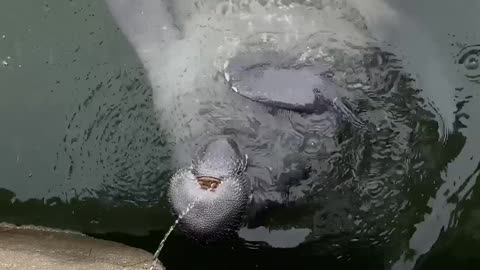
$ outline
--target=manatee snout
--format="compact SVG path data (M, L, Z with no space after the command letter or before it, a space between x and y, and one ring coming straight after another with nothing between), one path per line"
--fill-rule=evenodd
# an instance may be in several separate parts
M189 236L199 240L219 240L236 231L240 226L250 198L250 185L244 173L247 161L246 156L242 155L235 141L230 138L216 138L207 143L192 162L192 167L181 169L174 174L171 179L168 196L174 212L179 216L190 208L180 221L180 228Z

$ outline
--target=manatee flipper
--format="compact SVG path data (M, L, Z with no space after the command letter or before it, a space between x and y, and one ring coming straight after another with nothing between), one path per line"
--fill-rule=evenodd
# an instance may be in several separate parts
M329 69L327 66L321 63L317 63L306 65L286 65L280 61L281 55L270 53L253 58L252 56L246 57L243 56L231 59L229 65L225 71L225 77L232 89L237 93L249 99L263 104L270 107L278 108L295 111L303 113L321 113L327 110L335 111L341 116L343 120L350 122L354 127L362 127L366 126L362 122L347 105L341 98L349 94L346 90L337 85L331 78L325 75Z

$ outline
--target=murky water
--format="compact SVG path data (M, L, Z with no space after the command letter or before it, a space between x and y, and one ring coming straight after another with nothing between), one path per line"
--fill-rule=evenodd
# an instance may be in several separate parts
M380 132L357 134L345 129L341 144L319 137L315 129L325 132L328 115L306 121L294 114L288 121L296 128L281 134L279 141L269 141L264 137L256 138L266 149L280 143L290 148L300 147L304 153L301 162L317 169L319 175L343 180L337 182L289 184L288 198L304 197L303 207L274 211L256 224L256 230L242 230L244 238L261 240L282 247L294 246L301 242L306 244L298 248L268 249L263 242L237 242L222 246L197 246L174 232L162 252L161 258L168 269L233 267L267 269L291 267L298 269L313 269L319 267L386 269L470 269L480 266L480 257L476 251L480 246L480 213L478 176L480 156L478 107L480 84L480 33L477 29L480 4L475 2L433 1L388 3L401 14L390 18L390 24L376 24L375 17L369 22L381 39L397 44L396 56L371 51L372 60L380 55L384 66L372 70L384 73L386 80L374 82L388 91L377 97L376 92L367 93L374 102L365 105L362 117L374 123ZM74 229L142 247L154 252L163 236L175 221L165 197L167 182L174 170L169 161L173 150L155 116L151 87L140 62L101 1L45 1L23 0L0 4L0 80L2 87L0 94L0 172L0 221ZM397 59L413 73L407 75L421 85L421 94L414 87L398 86ZM332 152L355 153L348 156L331 155L326 165L311 158L327 149ZM344 231L361 232L359 237L327 239L340 228ZM293 172L299 159L293 156L286 166ZM346 199L341 195L352 191L359 196ZM264 148L258 148L256 154L266 156ZM407 18L412 25L395 22ZM388 119L384 119L379 109L387 111ZM413 56L406 61L401 58L403 54ZM362 78L353 78L352 87ZM351 215L353 223L343 223ZM306 188L313 192L304 198ZM415 30L420 36L410 35Z

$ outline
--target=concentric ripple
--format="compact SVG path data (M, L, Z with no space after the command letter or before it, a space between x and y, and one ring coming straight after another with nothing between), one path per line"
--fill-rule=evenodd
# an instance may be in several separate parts
M462 71L467 79L473 82L480 83L480 44L475 45L470 45L463 48L459 52L456 57L456 63L462 67Z
M127 203L139 206L145 206L155 204L162 199L165 191L163 187L166 183L170 171L168 167L169 152L156 118L151 99L151 88L144 82L142 69L118 70L90 89L81 89L80 93L88 93L69 117L63 142L63 152L58 153L59 160L64 159L69 161L69 169L67 178L64 185L78 197L93 197L105 202L110 206ZM84 79L91 80L94 75L89 73Z

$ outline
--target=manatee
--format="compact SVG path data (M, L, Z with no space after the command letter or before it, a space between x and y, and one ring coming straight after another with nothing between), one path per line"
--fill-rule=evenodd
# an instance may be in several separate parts
M401 70L401 61L377 47L367 28L362 15L347 0L313 1L276 1L106 0L114 18L137 54L147 73L152 87L153 101L166 143L171 149L171 168L176 171L169 181L168 197L175 216L182 216L180 228L193 238L203 240L224 239L241 231L263 227L273 230L301 229L308 234L304 239L327 247L347 245L363 236L367 240L390 237L385 228L396 220L402 204L402 190L411 146L411 137L421 113L408 77ZM357 132L364 124L373 124L379 131L366 134ZM270 237L258 237L253 232L247 240L261 241ZM364 112L359 114L358 101L364 102ZM357 100L360 91L370 98ZM339 120L352 124L352 128L340 124ZM376 14L372 5L370 12Z

